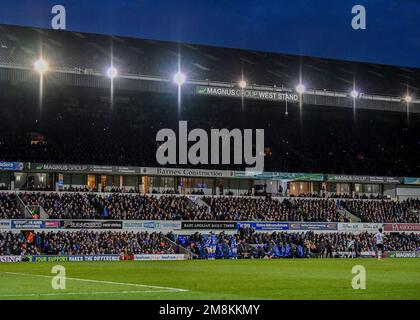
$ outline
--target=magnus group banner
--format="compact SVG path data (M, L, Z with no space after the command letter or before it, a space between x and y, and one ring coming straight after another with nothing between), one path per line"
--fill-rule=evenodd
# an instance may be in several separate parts
M391 258L420 258L420 251L392 251L388 252L388 257Z
M213 86L197 86L195 89L195 94L200 95L240 98L251 99L263 100L274 101L278 101L299 102L299 95L289 90L281 90L277 89L267 90L253 89L229 88Z
M397 184L402 183L403 179L398 177L394 177L372 176L350 175L333 175L329 174L331 175L327 175L327 181L330 182L343 182L364 183L374 183L393 184Z
M121 166L113 166L97 165L75 164L61 164L39 163L25 163L24 166L25 170L39 172L58 172L65 173L63 172L80 173L103 173L126 174L141 174L141 167Z

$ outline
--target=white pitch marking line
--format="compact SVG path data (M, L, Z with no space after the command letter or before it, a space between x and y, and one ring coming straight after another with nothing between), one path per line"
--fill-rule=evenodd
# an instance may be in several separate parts
M103 295L112 294L123 294L144 293L151 293L172 292L176 292L172 290L142 290L140 291L118 291L112 292L114 291L94 292L73 292L51 293L44 293L22 294L0 294L0 298L7 297L28 297L49 296L53 296L74 295L98 295L105 294Z
M72 280L76 281L89 282L107 284L118 285L122 285L138 287L149 288L159 289L167 291L180 292L186 292L190 290L184 289L167 287L159 286L147 285L132 283L126 283L109 281L97 280L90 279L76 278L66 277L67 280ZM4 272L2 273L7 274L25 276L39 277L46 278L53 278L53 276L42 275L36 274L24 273L8 272Z

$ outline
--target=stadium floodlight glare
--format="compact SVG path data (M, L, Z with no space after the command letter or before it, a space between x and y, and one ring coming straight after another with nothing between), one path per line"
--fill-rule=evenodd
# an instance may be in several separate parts
M299 94L303 94L304 93L306 89L304 85L301 83L296 86L296 90Z
M359 97L359 92L357 90L353 89L350 94L352 98L356 99L357 98Z
M244 80L241 80L239 83L239 87L242 89L246 88L247 84L248 83Z
M40 58L40 59L34 62L34 67L35 71L41 74L43 74L48 71L48 63L42 58Z
M184 74L180 71L179 71L174 75L173 80L178 86L179 86L183 85L186 81L186 77L185 74Z
M407 103L411 103L412 101L412 97L410 95L406 95L404 98L404 99Z
M112 66L107 69L107 76L111 79L112 79L116 78L118 74L118 70L114 67Z

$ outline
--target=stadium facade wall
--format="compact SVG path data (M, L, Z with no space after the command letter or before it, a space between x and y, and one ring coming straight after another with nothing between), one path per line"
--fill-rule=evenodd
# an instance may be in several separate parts
M109 88L109 80L100 73L93 71L79 71L61 68L63 69L57 69L45 75L45 83L51 82L59 85L66 86L89 88ZM121 76L114 80L114 89L118 90L148 92L159 93L177 93L177 88L172 84L170 80L152 76L149 76L129 75ZM312 90L303 95L303 103L322 106L332 106L342 108L353 108L353 99L345 94L332 92L328 95L323 91ZM39 80L36 74L31 70L26 67L16 66L0 66L0 80L5 81L28 83L37 83ZM358 108L365 109L387 111L396 111L405 112L404 104L402 104L400 99L387 97L383 97L380 102L372 96L371 98L365 97L358 100ZM183 85L183 94L192 95L196 95L198 85L205 85L209 83L208 81L193 81L193 83ZM420 104L413 104L409 111L415 113L420 113ZM232 87L232 84L228 84L220 83L219 86ZM267 92L273 92L272 88Z
M68 164L31 163L0 161L0 186L6 187L10 190L20 190L20 185L16 182L17 176L32 174L35 178L44 174L44 181L49 190L62 191L67 187L82 188L86 187L87 175L97 174L96 178L99 182L99 175L107 175L107 185L102 191L102 185L98 184L98 190L103 192L110 191L111 186L118 185L128 191L142 190L143 177L151 178L158 177L172 177L176 179L191 178L211 179L204 193L208 195L216 195L220 193L215 179L223 179L224 193L230 191L235 195L240 195L258 187L275 196L286 195L278 193L281 185L283 191L289 190L288 184L307 182L308 189L320 193L322 183L326 183L328 193L342 193L334 188L339 184L346 184L350 193L355 192L355 185L376 185L375 191L371 194L386 196L395 199L403 200L411 197L420 198L420 178L414 177L372 176L327 174L315 173L267 172L256 174L250 174L243 171L175 168L141 167ZM146 184L150 190L171 189L175 190L178 183L171 186L165 186ZM369 192L363 188L357 193L369 196ZM25 177L19 180L22 185L25 181ZM116 182L115 178L124 178ZM125 181L124 185L120 185L120 181ZM235 188L229 188L232 183ZM181 192L188 193L190 189ZM141 193L151 192L147 190ZM59 175L63 178L58 180Z

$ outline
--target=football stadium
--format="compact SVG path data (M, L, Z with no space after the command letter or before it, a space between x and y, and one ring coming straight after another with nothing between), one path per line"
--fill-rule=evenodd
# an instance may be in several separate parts
M142 39L4 25L0 26L0 300L143 299L173 300L358 299L420 299L420 69L411 68Z

